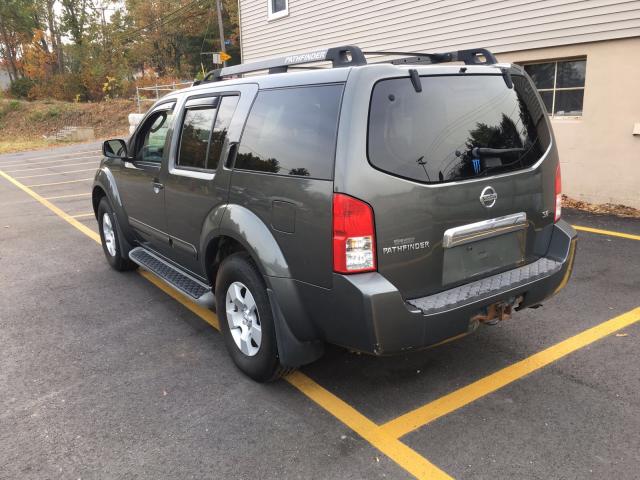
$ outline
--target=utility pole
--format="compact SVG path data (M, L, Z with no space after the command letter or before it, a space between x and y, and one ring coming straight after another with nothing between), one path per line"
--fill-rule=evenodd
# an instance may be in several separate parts
M226 49L224 35L222 15L221 0L216 0L217 15L221 47L221 52L226 53ZM226 61L223 61L223 66L226 66Z

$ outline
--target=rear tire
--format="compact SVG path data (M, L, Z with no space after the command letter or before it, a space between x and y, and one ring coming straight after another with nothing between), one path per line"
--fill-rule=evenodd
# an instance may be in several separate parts
M123 252L121 248L118 229L117 218L106 196L99 201L97 217L102 246L107 261L114 270L121 271L134 270L138 266L128 258L128 252Z
M227 349L237 367L249 377L259 382L267 382L276 380L292 370L282 366L279 361L273 316L264 280L254 263L246 253L238 252L225 258L219 268L216 281L216 300L217 310L220 321L220 328Z

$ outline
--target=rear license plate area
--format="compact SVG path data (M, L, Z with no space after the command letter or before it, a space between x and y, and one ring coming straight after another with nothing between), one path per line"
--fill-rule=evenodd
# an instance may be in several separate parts
M471 281L487 275L492 272L502 271L523 264L525 259L525 248L526 234L525 230L519 231L460 245L452 248L444 249L443 272L443 285L459 283L464 280Z

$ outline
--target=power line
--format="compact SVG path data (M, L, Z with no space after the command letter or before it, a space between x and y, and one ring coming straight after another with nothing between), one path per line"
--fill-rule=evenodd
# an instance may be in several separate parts
M177 20L184 20L193 17L183 17L179 14L191 13L191 9L199 5L204 0L192 0L191 2L165 15L161 16L157 19L142 27L140 27L130 32L125 32L114 37L117 40L132 39L133 37L146 30L153 30Z
M137 36L146 30L154 30L173 21L183 19L182 17L177 14L182 13L187 13L191 8L197 4L200 0L195 0L166 15L162 16L146 25L138 28L130 32L125 32L122 34L114 37L119 40L130 39Z

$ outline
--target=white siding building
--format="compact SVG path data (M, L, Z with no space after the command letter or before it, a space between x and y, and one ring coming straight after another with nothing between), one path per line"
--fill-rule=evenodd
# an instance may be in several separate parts
M363 50L395 50L437 52L475 47L485 47L497 54L499 60L524 64L536 83L552 117L563 169L564 192L574 198L597 203L619 203L640 208L640 62L640 1L600 0L447 0L431 1L409 0L239 0L242 58L244 62L343 44L359 45Z

